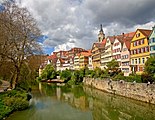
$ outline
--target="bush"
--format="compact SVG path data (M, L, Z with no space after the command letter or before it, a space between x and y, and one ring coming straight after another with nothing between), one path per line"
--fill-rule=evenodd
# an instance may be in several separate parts
M121 72L112 79L114 80L126 80L126 78L122 72Z
M147 83L148 82L153 83L154 82L154 78L151 74L145 73L143 73L141 77L142 77L142 82Z
M130 74L132 75L126 76L126 80L127 82L131 82L135 81L139 83L141 83L142 82L141 77L141 75L134 74Z
M6 116L10 114L11 112L19 110L23 110L29 107L29 102L27 100L27 95L25 91L21 91L13 90L12 91L8 91L4 93L0 94L0 119L1 119Z
M4 104L9 107L11 107L13 111L19 110L23 110L27 108L28 108L29 104L29 102L25 99L22 98L24 97L6 97L4 100Z

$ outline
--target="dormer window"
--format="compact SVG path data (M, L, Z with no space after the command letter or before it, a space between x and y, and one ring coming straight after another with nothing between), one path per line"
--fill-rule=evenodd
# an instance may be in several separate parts
M136 34L137 39L139 36L140 38L140 33Z

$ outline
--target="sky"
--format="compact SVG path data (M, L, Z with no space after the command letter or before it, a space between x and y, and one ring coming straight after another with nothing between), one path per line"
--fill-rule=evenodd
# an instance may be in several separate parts
M40 39L40 43L44 48L45 53L49 54L53 51L68 50L73 47L81 47L87 49L91 49L93 42L97 42L97 35L100 28L100 24L102 24L104 32L106 36L112 35L116 35L124 33L136 31L137 28L147 29L151 29L155 24L155 0L97 0L17 0L20 6L28 8L28 9L36 20L42 32L42 39Z

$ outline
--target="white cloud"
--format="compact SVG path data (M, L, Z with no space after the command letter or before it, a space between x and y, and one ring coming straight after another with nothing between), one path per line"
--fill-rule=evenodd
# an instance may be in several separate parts
M90 49L93 42L95 42L97 39L98 30L100 29L100 24L103 24L104 30L106 35L114 35L134 31L138 28L147 28L151 29L154 24L155 17L154 16L155 10L154 6L155 2L154 0L135 0L134 2L130 0L101 0L21 0L21 4L29 9L29 10L37 21L42 32L50 38L44 41L44 46L48 46L55 47L55 50L65 50L75 46L78 47L82 47L86 49Z

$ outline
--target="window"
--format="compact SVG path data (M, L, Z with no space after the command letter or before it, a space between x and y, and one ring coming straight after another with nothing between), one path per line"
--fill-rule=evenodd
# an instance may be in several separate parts
M133 54L133 50L129 52L131 53L130 54L132 55Z
M137 59L135 59L135 64L137 64Z
M140 33L136 34L137 39L139 36L140 38Z
M138 52L138 54L141 53L141 49L139 47Z
M154 43L155 42L155 38L152 38L152 42Z
M137 46L137 42L135 40L134 45L135 46Z
M139 41L137 41L137 45L139 45Z
M151 51L154 51L155 50L155 46L151 46Z
M140 71L140 68L139 65L137 71Z
M134 59L132 59L132 64L134 64Z
M145 49L143 48L141 48L141 53L145 52Z
M139 57L138 59L138 63L140 64L141 63L141 59Z
M134 50L134 54L136 54L136 50Z
M145 61L145 58L142 58L142 62L144 65Z
M141 44L144 44L144 39L142 39L141 42Z
M149 48L147 47L145 47L145 52L149 52Z

